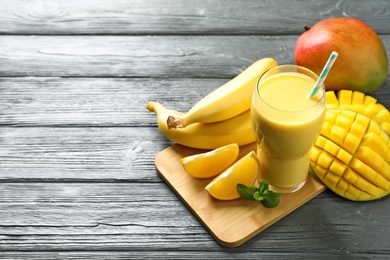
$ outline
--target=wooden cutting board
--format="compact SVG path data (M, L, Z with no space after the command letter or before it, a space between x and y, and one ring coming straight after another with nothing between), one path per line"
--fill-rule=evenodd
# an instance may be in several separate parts
M204 188L213 179L198 179L191 176L186 173L180 161L182 157L199 153L204 151L175 144L160 152L156 157L155 162L157 171L162 178L193 213L220 245L227 247L235 247L240 245L265 229L288 214L325 190L326 188L317 178L313 173L309 174L309 178L303 188L295 193L282 195L280 205L274 208L266 208L259 202L246 200L242 198L230 201L222 201L212 198ZM255 144L240 147L240 158L255 148Z

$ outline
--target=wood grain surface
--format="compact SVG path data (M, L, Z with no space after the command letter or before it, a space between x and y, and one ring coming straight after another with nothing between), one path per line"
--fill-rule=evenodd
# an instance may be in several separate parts
M50 35L57 34L73 35L77 34L98 35L114 34L135 35L198 35L212 35L219 34L240 35L247 34L288 35L301 33L304 25L311 25L320 20L335 16L358 17L364 20L378 32L384 34L388 33L390 18L388 14L388 0L376 0L372 1L358 0L328 0L324 1L310 0L297 0L293 1L279 0L265 0L261 1L253 0L201 0L195 2L191 0L115 0L115 3L107 4L106 0L91 0L87 2L81 2L77 0L59 1L41 0L24 0L12 2L1 0L2 12L0 19L0 31L6 34L46 34Z
M199 1L181 0L130 0L102 1L22 0L14 1L0 0L0 259L388 259L390 235L390 198L364 203L347 201L327 190L239 247L228 249L220 246L192 213L160 177L154 165L155 156L173 144L158 131L156 116L144 107L148 101L159 101L167 107L185 112L199 99L237 75L258 58L269 56L281 63L294 63L293 52L295 44L305 25L312 25L322 19L335 16L358 17L378 31L390 57L390 2L385 0L310 0L306 1L206 0ZM390 77L378 91L371 93L381 103L390 108Z

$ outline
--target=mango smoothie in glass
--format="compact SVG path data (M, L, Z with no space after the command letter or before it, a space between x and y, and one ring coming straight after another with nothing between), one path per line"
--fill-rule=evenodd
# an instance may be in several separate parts
M310 151L319 133L324 120L326 107L325 100L325 90L323 86L315 96L308 98L308 95L314 86L318 76L308 69L297 65L281 65L267 71L259 79L253 95L251 110L251 119L257 142L257 153L260 163L259 181L264 178L269 181L271 189L278 192L287 193L298 191L305 183L309 173L309 167Z

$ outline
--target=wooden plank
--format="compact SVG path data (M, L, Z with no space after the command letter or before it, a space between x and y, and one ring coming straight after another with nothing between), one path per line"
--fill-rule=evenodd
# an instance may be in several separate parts
M66 128L60 127L0 127L0 180L4 181L43 180L49 180L66 181L73 180L118 181L161 182L155 170L154 159L158 152L173 144L160 134L156 128L134 127L97 127Z
M103 126L139 127L156 126L157 120L155 114L148 111L145 107L148 101L158 101L168 108L184 112L189 110L196 102L212 91L228 81L230 79L203 79L179 78L173 79L155 78L60 78L22 77L0 78L0 125L17 126ZM388 81L377 91L370 93L373 97L377 98L378 102L390 109L390 75Z
M0 43L2 47L0 51L0 76L7 76L82 77L151 77L174 78L182 77L191 78L230 78L240 72L257 59L271 55L280 62L293 61L293 50L297 36L277 36L273 37L259 36L139 36L61 36L54 37L48 36L0 36ZM390 45L390 36L386 38Z
M293 53L298 36L153 36L60 36L56 37L44 36L0 36L0 43L2 47L0 51L0 77L25 77L29 76L52 77L122 77L133 78L138 77L155 78L222 78L227 79L235 76L255 61L263 57L273 57L280 63L294 63ZM390 35L382 35L382 39L386 48L390 50Z
M0 253L6 259L25 259L27 258L32 260L51 259L91 259L102 260L110 259L114 260L119 259L161 259L162 257L167 260L172 259L194 259L198 260L199 258L207 260L220 259L232 260L239 259L262 259L277 260L298 257L303 260L310 260L314 259L319 260L328 260L330 256L333 259L386 259L386 255L385 257L379 253L367 253L363 252L359 253L351 252L347 250L340 250L328 252L314 252L306 250L306 252L287 253L278 251L271 249L271 251L252 251L244 252L241 250L237 252L230 251L204 251L200 252L196 251L185 251L180 249L168 250L161 250L143 251L131 249L135 251L127 250L125 246L124 248L117 251L109 251L105 252L97 251L86 251L82 250L74 252L73 251L47 252L8 252Z
M175 110L186 111L196 102L213 90L225 83L229 79L196 79L180 78L176 79L146 78L141 79L125 78L57 78L23 77L9 78L0 78L0 125L29 126L122 126L130 127L155 126L157 122L155 114L150 112L146 108L147 102L157 101Z
M380 33L389 33L390 17L386 14L390 3L381 0L367 1L350 1L332 0L319 2L315 0L299 0L295 1L281 0L276 1L270 0L263 1L251 0L244 1L228 0L219 1L211 0L194 1L188 0L151 0L147 1L139 0L117 0L108 4L103 0L90 0L86 2L81 2L77 0L65 1L22 1L12 5L6 0L0 0L0 33L7 34L136 34L229 34L268 34L272 35L281 34L300 34L304 25L311 25L322 19L340 16L357 17L365 21Z
M202 255L209 256L227 256L231 254L241 256L273 255L282 257L288 255L304 255L308 258L331 252L336 256L346 255L357 256L365 253L379 256L388 254L388 243L390 236L388 221L390 197L368 203L355 203L336 196L328 190L264 231L240 247L226 251L221 249L206 231L164 183L28 183L2 183L0 185L0 240L0 257L7 251L9 255L16 252L31 251L37 254L60 251L66 254L85 252L87 256L101 252L135 252L139 255L153 256L157 252L172 252L172 257L194 253L193 257Z

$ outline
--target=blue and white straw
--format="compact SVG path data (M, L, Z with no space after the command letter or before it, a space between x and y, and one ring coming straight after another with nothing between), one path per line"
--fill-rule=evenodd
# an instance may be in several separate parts
M309 98L317 94L323 84L323 83L326 78L338 55L338 53L334 51L333 51L330 56L322 71L313 88L308 96L308 98Z

